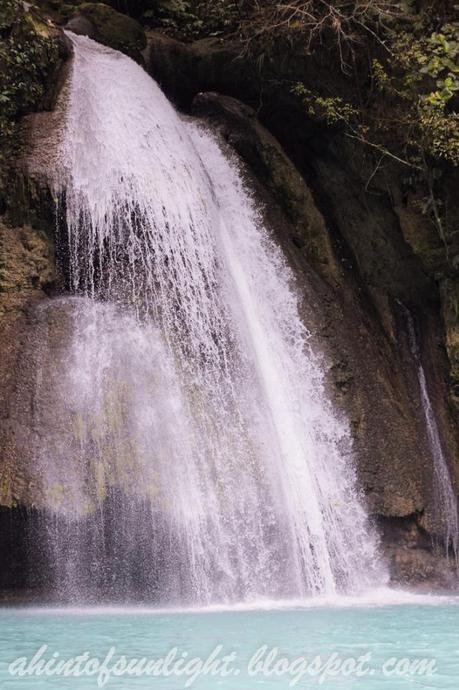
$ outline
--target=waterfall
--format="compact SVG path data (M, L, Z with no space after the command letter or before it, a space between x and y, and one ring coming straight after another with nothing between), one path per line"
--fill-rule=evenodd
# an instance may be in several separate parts
M385 574L357 486L347 424L333 410L325 389L322 358L311 349L310 335L299 315L294 276L266 228L234 157L201 122L179 116L154 81L133 60L94 41L68 33L75 51L65 102L65 126L52 179L63 220L61 251L66 257L71 295L47 302L38 318L47 324L56 310L64 315L69 336L56 348L51 363L42 358L37 366L37 400L52 386L46 399L56 419L51 433L40 440L35 456L46 510L47 551L54 580L75 599L91 596L141 597L174 604L202 604L358 591L381 581ZM35 415L51 414L38 408Z
M410 347L415 363L420 393L420 398L433 465L433 484L435 504L434 508L435 518L441 527L443 534L443 539L447 555L450 547L457 556L459 538L458 505L452 482L447 460L444 452L439 430L428 389L424 368L422 362L420 347L412 313L403 304L401 306L406 319Z

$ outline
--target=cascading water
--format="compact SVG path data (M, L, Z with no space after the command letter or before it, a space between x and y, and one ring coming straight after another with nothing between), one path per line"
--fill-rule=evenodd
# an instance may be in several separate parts
M170 603L201 604L357 590L380 582L384 575L356 486L346 425L336 417L326 396L320 362L308 343L309 335L299 317L294 282L286 261L267 233L235 161L200 123L181 119L152 79L132 60L89 39L69 34L75 51L65 106L65 128L53 180L65 221L70 291L76 296L50 301L39 318L50 319L49 310L61 309L68 315L70 336L49 368L42 364L37 387L53 385L53 406L61 420L36 452L47 513L48 549L55 579L77 599L102 592L117 597L140 596Z
M441 439L439 430L429 393L417 334L413 317L411 313L405 306L401 305L407 324L410 347L415 363L420 393L421 404L426 426L427 436L433 462L433 484L435 504L434 508L435 518L440 527L443 534L443 541L448 555L450 547L457 558L459 539L458 505Z

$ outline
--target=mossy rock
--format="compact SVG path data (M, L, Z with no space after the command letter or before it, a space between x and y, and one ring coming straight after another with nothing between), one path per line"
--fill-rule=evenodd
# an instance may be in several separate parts
M21 139L17 135L17 124L21 117L29 113L49 107L47 102L50 92L56 82L56 76L63 62L69 56L62 31L44 19L34 6L15 0L8 0L0 11L0 212L5 211L6 197L11 180L8 167L12 159L17 155Z
M66 27L74 32L88 35L95 40L107 46L124 53L138 62L144 62L141 53L146 46L146 38L142 27L136 20L118 12L108 5L101 3L93 3L87 2L77 6L76 10Z

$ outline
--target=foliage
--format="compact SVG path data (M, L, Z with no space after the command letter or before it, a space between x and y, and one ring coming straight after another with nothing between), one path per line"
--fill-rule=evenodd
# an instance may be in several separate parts
M349 75L354 82L349 84L349 99L329 91L325 96L319 88L312 90L308 83L299 82L289 87L299 98L311 118L332 125L339 123L350 125L352 135L390 155L390 147L395 145L394 157L417 168L423 166L426 156L447 160L455 165L459 164L458 117L451 104L459 91L459 24L452 21L439 23L439 12L434 0L430 10L418 11L413 0L292 0L288 2L268 1L252 3L253 13L244 23L244 31L254 55L265 55L282 43L282 52L288 51L311 53L329 51L331 62L337 61L344 75ZM379 117L382 110L384 118Z
M18 5L17 0L3 0L2 6L0 8L0 31L7 29L13 23L17 13L18 9Z
M255 17L250 17L247 23L247 34L249 41L257 43L260 39L269 42L284 40L295 46L302 45L308 52L312 52L319 46L326 44L335 48L338 52L342 71L350 74L352 61L357 46L362 46L370 36L380 41L379 34L381 26L391 23L404 13L400 3L393 0L291 0L287 2L279 2L275 0L269 0L260 3L255 3L258 9Z
M146 10L143 17L146 21L174 31L178 31L180 26L181 31L191 35L197 34L202 27L203 23L192 11L192 3L188 0L159 0L152 9Z
M296 83L292 89L292 93L300 98L309 116L313 119L319 122L324 122L328 125L333 125L341 123L349 125L353 119L358 116L358 109L338 96L334 97L326 97L316 94L307 88L301 83Z
M152 7L144 12L143 20L148 23L160 26L184 39L196 39L204 36L218 36L230 32L236 28L239 15L238 2L231 0L158 0Z
M365 27L370 36L360 53L354 54L354 65L360 64L349 81L349 98L345 100L331 91L324 96L320 88L311 90L306 83L296 84L293 89L311 119L330 125L342 124L346 135L360 142L378 154L377 169L383 160L392 161L414 171L417 187L424 187L424 196L419 199L419 209L431 218L446 248L457 230L446 219L442 182L448 173L445 165L459 166L459 116L456 110L459 93L459 23L450 20L440 24L434 15L410 13L400 5L398 21L394 20L395 12L390 21L367 23ZM365 59L370 69L365 75ZM340 48L339 61L344 58ZM368 54L362 59L363 50Z
M438 105L442 106L448 102L459 89L459 23L443 25L440 32L433 32L427 41L418 41L414 53L414 59L419 65L421 74L427 74L436 79L437 90L429 94L425 99L432 105Z
M8 155L17 117L37 107L43 96L46 78L50 65L54 64L58 56L58 49L55 39L51 38L44 22L22 3L17 0L7 0L0 11L0 25L2 29L0 41L0 160Z
M451 107L455 94L459 92L459 24L447 23L429 35L416 38L406 32L399 32L393 36L390 59L386 57L385 64L375 58L372 63L373 78L379 91L392 99L392 127L397 127L404 136L404 147L409 161L418 166L429 156L446 160L455 165L459 165L459 116Z

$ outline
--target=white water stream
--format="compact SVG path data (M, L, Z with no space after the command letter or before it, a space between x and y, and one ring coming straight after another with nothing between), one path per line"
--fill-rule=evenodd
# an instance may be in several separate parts
M63 139L53 180L64 210L71 290L76 296L53 301L70 314L71 337L54 364L54 374L42 369L39 386L57 376L53 403L68 421L42 442L39 464L43 489L56 520L48 526L50 552L56 579L78 599L91 589L185 605L302 597L309 594L354 593L385 580L376 545L356 484L347 425L333 411L324 386L321 361L309 347L309 334L300 318L293 276L280 250L270 238L235 161L202 124L181 119L153 80L134 61L89 39L69 34L74 48Z
M410 347L414 358L419 385L421 405L425 421L428 441L433 463L433 487L435 504L434 509L435 517L441 528L443 541L447 554L451 547L457 558L459 539L458 505L452 482L447 460L444 452L439 429L429 393L413 316L405 306L401 305L406 317Z

